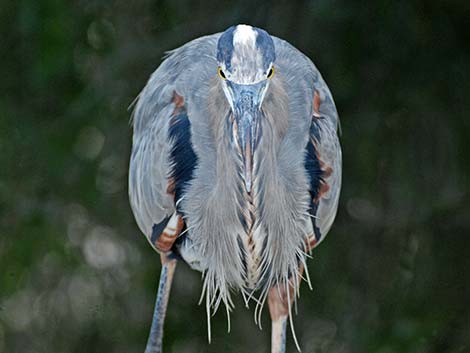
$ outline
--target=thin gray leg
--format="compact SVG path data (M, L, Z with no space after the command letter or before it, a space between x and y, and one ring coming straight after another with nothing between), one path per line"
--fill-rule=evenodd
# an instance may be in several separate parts
M173 278L177 260L173 259L168 259L165 255L161 254L162 266L159 284L157 297L155 305L152 323L149 336L146 347L145 353L161 353L162 349L163 327L165 319L166 311L170 294L171 286Z

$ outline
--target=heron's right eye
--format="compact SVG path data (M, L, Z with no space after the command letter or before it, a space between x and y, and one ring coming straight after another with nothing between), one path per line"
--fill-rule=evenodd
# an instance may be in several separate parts
M272 65L267 75L268 80L269 79L273 77L272 76L274 75L274 68Z
M226 76L222 69L219 67L218 68L218 74L221 78L225 80L226 78Z

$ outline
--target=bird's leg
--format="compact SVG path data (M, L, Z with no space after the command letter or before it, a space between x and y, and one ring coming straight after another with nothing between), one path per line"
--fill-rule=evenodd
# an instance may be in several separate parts
M157 297L155 305L152 323L149 336L146 347L145 353L162 353L162 346L163 328L171 287L177 260L161 252L161 258L162 266L159 284Z
M294 302L296 293L295 286L299 286L301 275L303 272L303 266L300 266L298 278L296 282L290 279L288 285L284 283L279 283L270 288L268 295L268 302L270 314L272 322L271 345L271 353L285 353L286 339L286 330L288 318L290 314L292 303Z
M289 305L285 286L278 284L269 289L268 302L270 314L272 322L271 345L271 353L285 353L287 319L289 314Z

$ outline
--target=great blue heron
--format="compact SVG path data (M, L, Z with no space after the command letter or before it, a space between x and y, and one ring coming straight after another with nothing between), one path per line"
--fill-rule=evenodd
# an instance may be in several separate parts
M246 25L232 26L224 32L196 39L171 52L151 77L138 98L133 117L133 143L129 176L130 203L138 225L154 249L161 254L162 269L152 326L145 353L161 352L164 319L172 280L177 260L183 260L192 268L204 272L203 294L206 304L210 342L210 314L223 302L228 313L232 310L231 291L240 291L247 305L251 298L256 301L255 320L259 323L262 306L267 298L272 322L272 353L284 352L287 320L292 320L291 307L298 294L299 282L304 272L309 283L305 259L310 251L324 239L336 215L341 184L341 152L337 134L338 117L331 93L314 64L301 52L285 41L270 35L264 30Z

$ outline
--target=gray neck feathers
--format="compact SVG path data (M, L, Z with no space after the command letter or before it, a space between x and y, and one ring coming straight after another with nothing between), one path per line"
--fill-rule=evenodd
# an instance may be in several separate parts
M263 103L262 137L255 152L254 161L253 190L251 194L245 193L240 173L240 155L231 143L230 109L223 92L220 81L216 78L210 81L207 108L199 120L205 123L193 124L193 142L200 161L193 180L182 203L190 235L196 250L207 260L203 292L206 296L207 309L216 310L221 301L231 308L230 288L240 289L243 294L250 296L252 290L261 289L260 304L264 302L269 286L279 281L287 284L289 276L297 278L299 266L304 260L304 246L306 234L307 212L309 203L303 151L291 151L286 137L290 134L288 97L283 87L282 77L274 76Z

